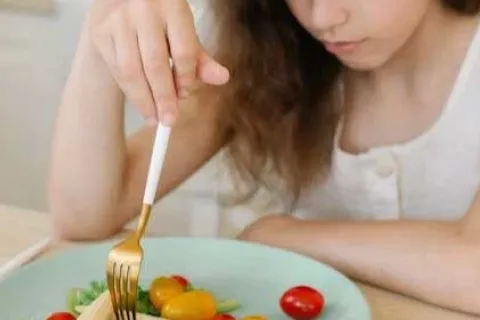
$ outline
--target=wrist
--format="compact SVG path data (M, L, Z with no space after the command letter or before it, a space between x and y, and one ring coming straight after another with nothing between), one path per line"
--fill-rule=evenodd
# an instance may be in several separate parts
M69 95L73 92L75 94L79 92L79 88L82 88L83 94L89 94L98 101L102 96L108 100L114 99L120 103L123 98L123 94L114 77L110 69L105 62L93 41L88 28L84 27L80 36L67 83L65 94ZM118 105L115 103L108 103L102 100L101 105Z
M73 64L73 68L76 68L78 65L82 69L86 67L89 69L95 68L96 70L98 67L100 72L106 72L110 74L108 68L96 46L90 33L90 31L86 26L81 31L74 58Z

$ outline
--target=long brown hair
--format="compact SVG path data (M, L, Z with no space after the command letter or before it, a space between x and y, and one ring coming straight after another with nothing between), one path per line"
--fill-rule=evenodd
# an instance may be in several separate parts
M336 87L343 67L336 57L328 53L320 42L311 36L299 23L283 0L210 0L218 33L215 40L218 44L214 57L230 69L231 79L227 85L213 90L220 107L219 128L228 138L226 149L233 171L241 181L249 187L241 199L248 200L261 187L276 188L278 180L270 180L272 176L280 177L289 193L296 199L315 182L325 176L330 167L334 137L340 113ZM473 14L479 12L480 0L441 0L445 6L462 14Z

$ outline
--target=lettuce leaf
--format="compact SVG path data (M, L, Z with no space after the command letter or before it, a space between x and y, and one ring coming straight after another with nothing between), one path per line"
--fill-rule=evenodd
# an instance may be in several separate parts
M79 315L76 309L77 306L88 306L101 295L104 291L108 289L106 281L91 281L88 287L84 288L74 288L70 289L67 295L67 307L68 311L77 316ZM146 314L154 316L160 316L160 312L154 307L149 298L148 290L138 287L137 294L137 312Z

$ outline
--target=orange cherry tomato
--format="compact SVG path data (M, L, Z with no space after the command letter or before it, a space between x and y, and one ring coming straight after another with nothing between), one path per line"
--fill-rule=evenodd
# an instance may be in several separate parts
M149 290L149 297L152 303L156 309L160 311L167 301L177 296L182 294L184 292L184 288L179 282L174 279L167 277L158 277L152 281Z
M282 296L280 300L280 306L284 313L295 320L311 320L317 318L323 311L325 304L325 300L322 294L313 288L306 286L299 286L288 289Z
M171 320L211 320L216 314L216 299L209 293L202 290L195 290L191 291L185 292L167 301L162 308L161 313L161 317Z

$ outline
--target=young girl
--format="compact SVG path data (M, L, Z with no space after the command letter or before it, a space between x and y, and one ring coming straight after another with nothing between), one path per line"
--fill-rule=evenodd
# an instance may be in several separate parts
M479 0L228 0L211 1L217 30L211 59L199 45L187 4L179 0L136 1L116 0L97 0L88 16L61 105L54 140L49 192L52 213L61 236L72 239L103 238L117 231L139 212L155 126L147 126L126 141L123 129L123 91L152 123L159 120L175 125L158 194L158 200L181 183L221 149L228 151L236 175L254 192L263 187L281 193L293 206L280 215L271 215L252 224L238 237L296 251L330 264L351 277L447 307L480 314L480 197L476 197L480 175L480 37L478 30ZM168 50L174 63L173 76L165 54Z

